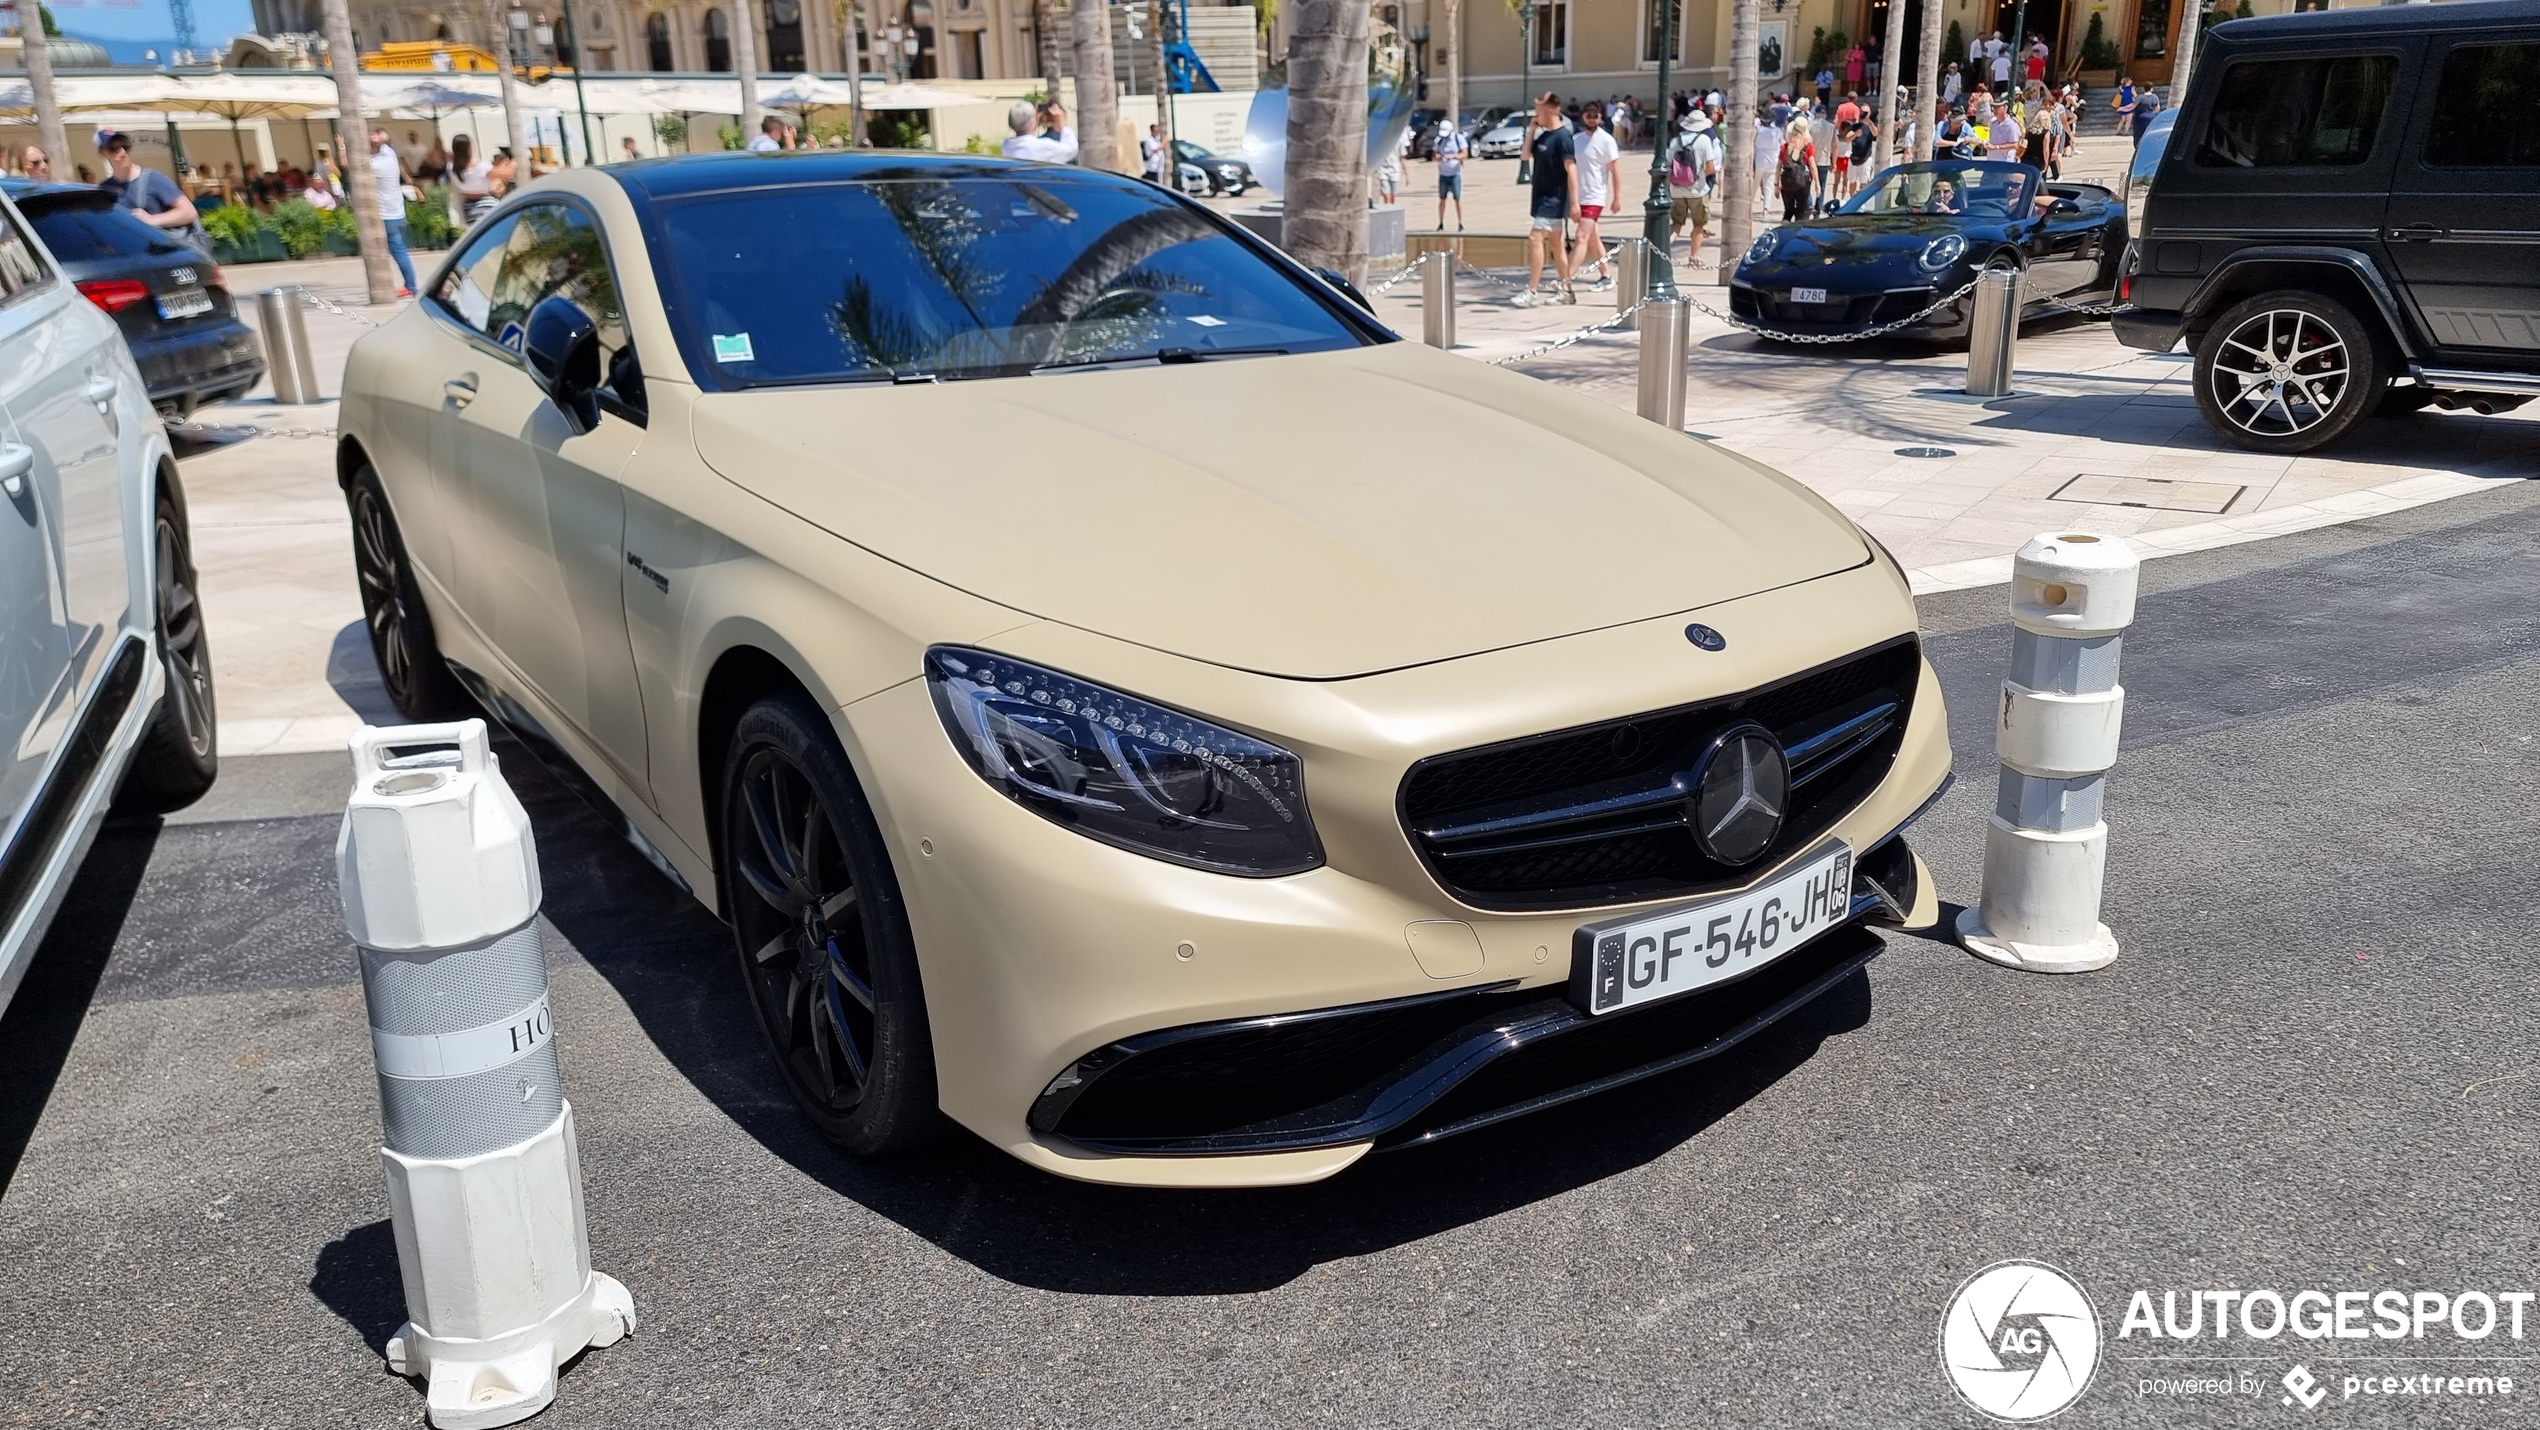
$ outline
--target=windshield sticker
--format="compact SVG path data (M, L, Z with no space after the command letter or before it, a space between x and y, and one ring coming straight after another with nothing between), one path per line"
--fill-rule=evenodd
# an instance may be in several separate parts
M1212 316L1204 315L1195 315L1186 320L1193 324L1206 327L1226 326L1226 320Z
M749 333L712 335L713 357L719 363L746 363L754 361L754 353Z

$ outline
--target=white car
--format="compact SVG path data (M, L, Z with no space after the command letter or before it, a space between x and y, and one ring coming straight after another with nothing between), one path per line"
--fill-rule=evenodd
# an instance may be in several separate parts
M195 588L184 499L168 439L116 321L66 276L11 203L0 199L0 1008L5 1008L110 806L159 812L191 802L211 786L217 766L212 680Z
M1475 154L1484 159L1518 157L1523 149L1526 135L1527 119L1511 118L1483 134L1475 143Z

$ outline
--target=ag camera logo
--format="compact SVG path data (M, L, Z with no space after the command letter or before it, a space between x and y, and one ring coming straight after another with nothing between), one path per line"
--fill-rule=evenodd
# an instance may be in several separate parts
M1983 1268L1961 1285L1945 1311L1938 1349L1944 1374L1961 1398L1978 1413L2007 1423L2049 1419L2073 1404L2089 1386L2101 1357L2102 1329L2094 1307L2076 1281L2056 1268L2036 1261L2008 1260Z

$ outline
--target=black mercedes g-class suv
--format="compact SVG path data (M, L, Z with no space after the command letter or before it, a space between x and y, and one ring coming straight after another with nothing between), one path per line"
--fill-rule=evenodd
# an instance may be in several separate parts
M2231 21L2214 27L2156 167L2119 293L2134 306L2113 321L2120 341L2159 353L2186 339L2195 354L2194 393L2210 427L2233 445L2270 452L2302 452L2337 437L2365 413L2439 406L2501 412L2540 395L2540 131L2531 106L2540 92L2540 0L2462 0L2447 4L2319 11Z

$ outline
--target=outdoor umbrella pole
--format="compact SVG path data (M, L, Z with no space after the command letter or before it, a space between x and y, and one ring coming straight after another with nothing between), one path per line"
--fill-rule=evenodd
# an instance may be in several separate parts
M573 79L581 132L584 143L584 164L597 164L597 152L593 145L583 79L583 57L578 44L578 33L574 24L572 0L565 0L559 10L564 27L566 46L573 56Z

